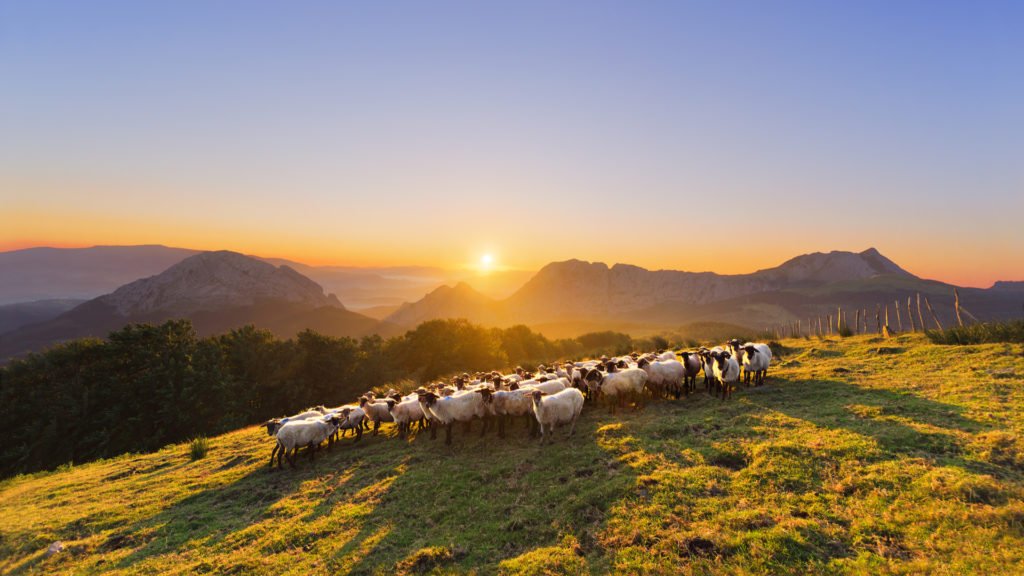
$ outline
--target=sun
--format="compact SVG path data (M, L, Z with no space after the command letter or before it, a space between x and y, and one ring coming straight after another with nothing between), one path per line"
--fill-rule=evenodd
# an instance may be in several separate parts
M482 255L480 259L480 266L481 270L489 270L494 262L494 258L491 254L487 253Z

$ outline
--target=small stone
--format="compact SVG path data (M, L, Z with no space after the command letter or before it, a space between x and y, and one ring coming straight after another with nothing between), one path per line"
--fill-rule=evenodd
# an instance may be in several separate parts
M55 554L62 552L64 549L63 543L59 541L54 541L48 548L45 557L49 557Z

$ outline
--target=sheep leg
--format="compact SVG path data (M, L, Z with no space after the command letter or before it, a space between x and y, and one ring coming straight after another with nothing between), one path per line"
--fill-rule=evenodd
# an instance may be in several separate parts
M450 422L445 426L446 430L445 444L447 445L451 445L451 435L452 425L454 425Z
M505 437L505 430L507 415L498 415L498 437L504 439Z
M296 467L293 458L299 447L296 447L289 452L285 451L285 456L292 469Z
M430 438L432 440L436 439L437 426L435 425L431 425L430 428L431 433Z
M275 455L276 455L280 447L280 445L279 444L275 444L270 460L270 467L273 468L274 464Z
M463 425L464 434L468 435L471 431L471 424L473 424L469 421L466 421Z
M374 421L373 430L373 435L377 437L378 433L380 425L380 420L376 420Z
M363 431L363 430L361 426L357 426L355 433L356 437L354 442L358 442L362 439Z
M480 437L484 437L490 426L491 421L489 416L485 416L483 419L483 423L481 431Z
M568 437L572 437L574 434L575 426L579 416L579 414L578 414L572 419L569 432L567 436Z

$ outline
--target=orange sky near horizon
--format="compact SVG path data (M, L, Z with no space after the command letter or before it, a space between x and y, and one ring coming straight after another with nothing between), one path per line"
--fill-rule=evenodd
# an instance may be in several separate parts
M860 251L873 247L913 274L958 285L987 288L996 280L1024 280L1018 255L965 241L946 251L918 250L916 243L856 241L817 241L808 237L780 238L761 242L759 248L730 251L712 241L699 242L681 237L652 240L648 248L639 250L632 246L582 242L564 237L557 243L550 234L538 238L531 234L501 236L481 235L463 240L439 237L403 245L398 237L392 242L381 242L376 239L278 230L262 235L258 226L246 226L236 222L214 229L194 224L184 226L160 219L122 218L109 215L53 215L6 212L0 220L0 250L7 251L41 246L79 248L100 245L126 245L155 244L203 250L225 249L267 257L278 257L317 266L435 266L452 269L477 269L484 253L494 255L492 270L536 270L549 262L577 258L582 260L632 264L650 269L667 269L738 274L776 266L791 258L804 253L837 250ZM973 257L978 251L988 254L984 261Z

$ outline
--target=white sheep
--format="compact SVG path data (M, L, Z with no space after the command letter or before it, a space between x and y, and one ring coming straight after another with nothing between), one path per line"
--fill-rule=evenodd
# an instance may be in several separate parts
M713 370L716 380L720 383L722 392L722 400L731 397L735 385L739 380L739 364L735 358L727 351L717 352L714 363Z
M398 429L399 437L404 439L407 435L412 424L419 421L421 426L425 415L419 402L418 395L414 395L403 397L397 403L389 404L391 415Z
M651 361L646 358L641 358L637 366L648 374L646 385L655 397L664 396L671 392L677 399L680 395L681 387L685 374L685 369L682 363L675 359L667 360Z
M663 352L657 356L657 360L661 361L676 360L676 355L674 351L669 350Z
M532 424L533 418L532 393L537 390L531 388L521 389L496 391L487 398L485 396L485 401L488 405L492 414L496 417L498 425L498 434L500 438L505 438L505 430L506 420L516 417L527 417Z
M368 420L373 423L373 435L377 435L380 427L381 422L394 422L389 405L389 403L394 403L394 399L380 400L372 400L364 396L360 398L359 407L363 409Z
M610 403L614 401L620 406L630 399L634 399L639 407L643 400L643 391L649 375L641 368L627 368L620 371L615 364L608 364L608 372L604 376L599 387L600 395Z
M471 392L464 392L447 396L439 396L433 392L425 391L419 394L419 401L424 413L439 425L445 426L446 432L445 445L451 445L451 427L454 422L463 422L469 424L475 419L484 419L484 425L481 436L487 432L490 412L484 403L484 396L492 394L489 388ZM436 438L436 427L431 427L431 438Z
M744 371L745 382L748 386L751 382L751 377L753 374L754 385L759 386L764 383L764 379L772 359L772 352L770 348L767 344L759 343L751 343L747 342L742 348L743 353L742 360Z
M532 391L533 408L540 430L540 443L544 443L546 437L552 440L555 427L560 424L571 424L568 436L573 436L576 422L582 410L584 398L581 392L574 388L567 388L553 395L546 395L538 390Z
M329 439L335 431L339 423L339 418L335 415L324 416L320 419L300 420L293 420L281 425L276 434L276 443L271 458L270 464L273 468L275 454L278 461L278 467L282 468L282 457L286 458L291 466L295 467L293 457L301 447L308 447L310 458L314 457L315 448L325 440Z

